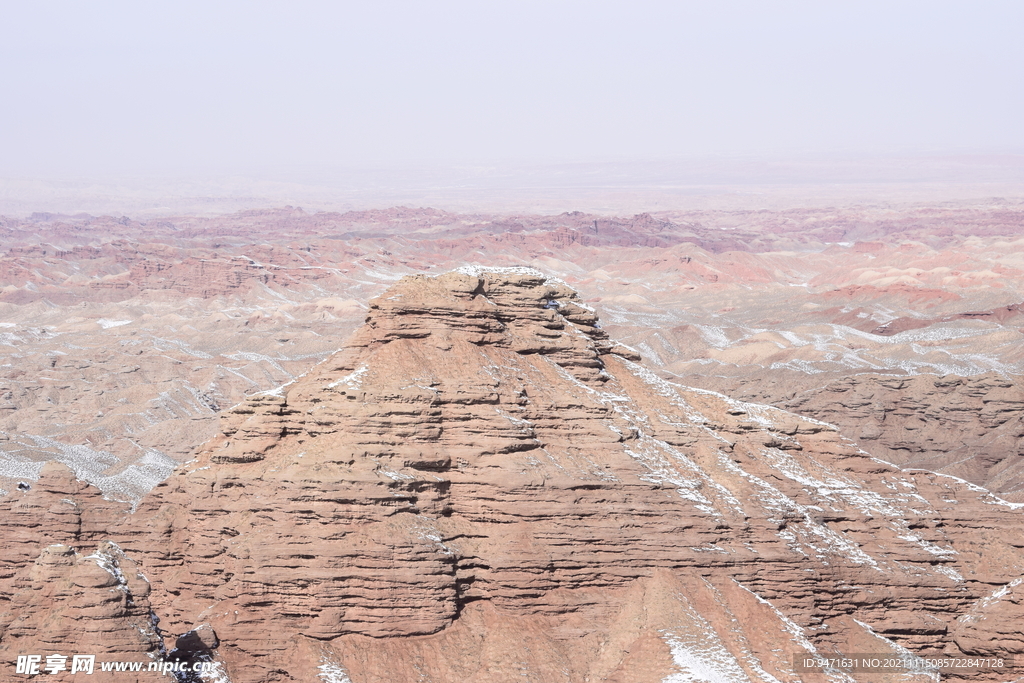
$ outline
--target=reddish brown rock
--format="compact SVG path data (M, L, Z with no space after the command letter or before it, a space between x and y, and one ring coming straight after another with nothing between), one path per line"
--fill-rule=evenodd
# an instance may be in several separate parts
M207 623L216 631L225 668L235 683L349 675L353 681L512 680L555 673L564 680L660 681L674 673L738 680L796 679L792 655L872 646L878 652L950 653L969 638L952 636L959 616L1024 570L1019 510L977 487L943 475L908 472L873 458L824 422L671 384L617 353L573 291L531 270L485 270L404 279L372 303L366 324L342 351L294 383L254 397L226 414L220 435L191 463L155 489L116 536L159 582L152 604L173 634ZM971 639L999 639L996 630L979 620ZM824 680L820 674L800 673L800 680Z
M68 467L58 462L50 462L43 466L39 480L27 485L27 491L17 488L7 496L0 499L0 518L3 524L3 552L0 556L0 599L10 599L13 588L12 579L18 571L36 560L42 548L56 544L72 547L92 546L109 537L108 530L116 525L130 510L129 504L105 499L98 489L77 479Z
M808 382L811 386L781 386L769 382L748 384L742 391L746 399L766 402L834 424L873 455L906 468L921 468L950 474L985 486L1011 501L1024 502L1024 390L1015 378L995 373L988 373L972 377L925 375L900 376L863 373L831 381Z
M312 213L289 207L216 216L149 219L45 213L0 221L0 348L7 360L0 364L0 490L36 475L40 462L56 458L112 496L136 500L216 433L217 413L253 394L285 383L333 353L364 315L364 303L402 275L475 263L534 265L564 278L600 308L609 333L635 347L651 363L695 383L739 398L756 388L759 401L781 406L794 388L812 389L853 374L872 372L974 376L996 369L1011 379L1024 372L1019 307L1024 298L1020 203L1002 200L933 206L640 213L634 216L453 214L438 210L399 208L341 213ZM966 465L958 476L998 489L999 481L974 478L991 468ZM869 334L887 324L925 326L889 336Z
M157 629L157 621L149 606L150 583L115 544L103 542L88 554L60 544L45 547L35 562L23 568L10 584L15 592L0 610L0 661L6 680L28 678L15 674L18 656L42 656L41 668L45 667L49 655L57 654L64 658L51 674L70 678L75 655L94 656L93 673L78 673L73 679L106 682L151 683L165 679L161 673L149 671L149 664L162 658L163 640ZM140 663L141 672L125 671L103 672L103 663Z
M786 403L786 408L835 423L875 455L905 467L918 467L951 474L986 485L1010 500L1020 502L1024 493L1024 392L1017 381L994 373L972 377L922 375L910 377L893 377L861 375L830 383L819 389L803 392Z
M1005 657L1007 653L1018 653L1024 651L1024 635L1020 626L1024 621L1024 602L1020 591L1021 578L1017 578L986 595L959 617L952 629L953 640L961 651L970 655L985 657Z

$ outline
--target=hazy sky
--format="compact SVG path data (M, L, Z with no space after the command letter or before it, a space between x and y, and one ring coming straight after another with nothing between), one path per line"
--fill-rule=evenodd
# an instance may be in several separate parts
M0 0L0 174L15 176L137 172L228 173L334 166L613 160L729 154L942 151L1021 152L1024 144L1024 2L863 0L650 2L546 1L200 2L32 2Z

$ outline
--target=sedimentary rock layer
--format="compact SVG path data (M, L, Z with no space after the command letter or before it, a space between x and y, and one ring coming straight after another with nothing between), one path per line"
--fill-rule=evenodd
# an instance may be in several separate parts
M0 660L3 664L5 680L13 680L17 656L62 654L63 671L53 671L53 675L69 676L74 655L91 655L99 661L155 661L164 651L163 638L157 626L158 620L149 605L150 584L135 564L117 545L105 540L111 530L129 511L128 505L104 499L98 489L76 479L70 469L55 461L43 466L40 479L0 499L3 551L0 561ZM103 675L97 667L91 680L131 683L160 680L159 674L136 675L130 672ZM45 674L45 659L38 662L39 670Z
M865 452L827 423L663 381L645 367L635 352L611 342L573 290L530 269L469 269L436 277L407 277L372 302L365 324L343 350L292 383L252 397L224 415L220 434L190 463L153 491L114 536L157 582L152 606L172 634L208 622L220 637L219 653L233 682L311 680L322 673L364 681L438 681L586 680L661 681L673 673L733 680L825 680L824 674L794 672L793 654L847 652L983 653L1020 650L1004 623L1018 618L1014 588L1024 566L1017 507L959 479L923 472L906 472Z

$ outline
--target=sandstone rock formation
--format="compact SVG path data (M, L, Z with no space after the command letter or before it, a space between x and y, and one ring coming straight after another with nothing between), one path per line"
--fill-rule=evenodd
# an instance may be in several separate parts
M612 349L602 330L633 345L663 377L831 422L873 457L959 476L1019 502L1019 377L1024 368L1019 311L1024 263L1020 205L997 202L962 206L640 214L626 219L582 214L494 216L411 209L315 214L289 208L214 217L139 221L126 218L44 215L0 221L0 512L5 522L0 601L25 592L28 570L51 544L66 544L84 558L104 540L116 541L147 567L168 650L230 659L237 676L326 676L389 680L392 666L443 681L528 674L652 681L686 651L720 640L755 680L747 655L807 649L730 629L778 608L818 650L877 651L884 636L926 653L948 647L981 654L1016 648L1016 536L1000 531L1018 512L948 477L843 473L889 502L894 487L929 499L892 502L911 533L858 513L832 521L831 476L806 477L763 454L780 420L813 423L756 407L732 416L730 401L676 388L651 404L635 381L628 348ZM404 283L378 300L358 341L324 364L365 314L365 302L404 275L479 262L534 265L565 278L600 310L602 328L562 284L546 283L575 307L543 308L534 284L480 271L484 291ZM640 417L661 429L655 437L705 470L699 492L729 524L708 533L704 510L652 511L651 469L632 456L653 432ZM860 565L822 560L797 541L772 556L763 546L795 529L813 542L822 523L880 562L886 577L861 581ZM109 497L135 501L217 432L220 414L238 402L208 453L156 493L123 531L111 529L127 509L42 466L57 459ZM827 430L779 441L811 473L871 462L845 454L842 438ZM784 518L754 501L718 459L747 449L739 434L766 440L735 466L778 489L797 517ZM887 533L932 540L960 555L935 555L912 590L909 564L890 553ZM238 625L210 618L224 644L210 650L203 609L240 601ZM744 547L708 567L685 555L711 537L719 548ZM404 510L441 520L422 523L452 556L411 534ZM326 372L329 384L355 373L346 396L309 384ZM964 578L944 592L927 578L950 568ZM731 491L752 523L703 489ZM694 531L693 544L661 543L672 527ZM429 579L404 576L399 564L414 555ZM747 537L771 561L744 560ZM761 599L721 580L725 567ZM285 629L267 628L271 613L283 604ZM609 494L601 470L626 483ZM649 539L630 517L653 524ZM598 586L591 575L611 557ZM77 522L63 498L79 501ZM539 547L548 560L522 560Z
M682 380L705 386L713 386L748 401L766 402L834 424L875 456L907 468L921 468L949 474L971 481L984 483L1010 502L1024 502L1024 393L1017 379L992 372L972 377L925 375L885 375L861 373L828 381L810 377L804 384L765 378L762 382L690 376Z
M62 672L52 671L53 675L69 676L74 655L93 655L97 661L155 661L165 648L149 603L150 583L118 546L103 539L113 524L128 511L126 505L102 499L99 490L76 479L68 468L53 461L44 466L40 480L28 490L15 492L0 501L0 517L3 521L3 555L0 562L0 660L5 668L4 677L13 676L18 656L62 654ZM161 680L159 674L123 672L104 674L97 667L91 680L140 682Z
M36 560L43 546L55 544L71 547L94 546L108 537L109 529L129 512L129 505L105 499L98 489L77 479L69 468L58 462L49 462L42 467L40 480L16 489L10 494L0 499L0 517L3 521L3 552L0 556L0 597L10 600L12 580L18 570Z
M163 660L164 646L157 620L149 605L150 584L134 563L115 544L103 542L87 554L65 545L51 545L44 548L37 560L20 573L11 584L16 591L0 615L0 661L13 681L17 657L34 654L43 657L39 672L75 680L94 680L107 682L151 683L164 679L161 673L148 671L148 663ZM103 662L141 662L143 671L102 672ZM75 655L93 656L92 673L71 674ZM44 667L51 654L61 655L57 669L46 671Z
M781 405L791 386L810 390L861 372L973 376L994 371L1014 381L1024 371L1019 306L1024 297L1024 246L1020 203L997 200L930 207L850 207L769 211L689 211L615 217L572 212L546 216L469 214L406 208L341 213L309 212L289 207L210 217L182 216L143 220L127 217L44 214L0 221L0 490L37 477L42 463L56 459L111 496L135 501L216 432L218 413L247 396L287 382L330 355L364 316L365 302L402 275L443 270L467 263L528 264L563 277L598 307L609 333L639 349L650 364L696 384L732 395L774 383L780 391L754 400ZM973 482L1007 493L999 476L984 478L993 465L959 468Z
M872 457L827 423L665 382L637 361L636 352L612 343L573 290L530 269L467 269L440 277L407 277L372 302L366 323L339 353L288 385L254 396L225 414L220 437L143 500L131 520L111 533L157 583L150 602L171 634L209 624L219 637L218 655L233 683L294 680L411 681L499 681L826 680L826 674L794 671L794 654L845 652L951 654L1017 653L1020 649L993 610L993 596L1011 594L1024 568L1024 541L1017 507L955 477L907 471ZM1005 672L970 673L971 680L998 680Z
M858 375L833 382L819 388L802 392L783 404L788 409L834 423L874 455L906 467L916 467L952 474L971 481L984 481L1008 500L1024 503L1024 406L1024 392L1019 384L1004 376L988 373L974 377L920 375L908 377L869 375Z

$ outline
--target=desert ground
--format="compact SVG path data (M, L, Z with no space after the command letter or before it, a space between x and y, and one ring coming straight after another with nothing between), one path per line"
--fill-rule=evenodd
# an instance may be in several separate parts
M622 681L909 680L910 672L801 670L797 657L858 653L974 659L971 666L942 673L949 680L1005 680L1006 670L976 663L1021 655L1019 578L1024 566L1018 509L1024 499L1024 202L997 198L758 209L736 205L632 213L463 211L402 207L356 211L312 211L292 206L211 214L145 216L41 213L0 219L0 506L8 552L0 566L0 654L11 664L26 651L58 650L73 637L111 659L210 664L206 674L173 673L183 682ZM121 674L110 681L165 680L158 674Z
M217 415L249 395L291 382L338 349L365 317L367 301L403 275L440 272L467 264L532 266L571 285L598 311L609 334L636 349L663 377L835 422L885 460L957 475L1013 499L1022 486L1021 373L1023 369L1024 205L994 201L936 207L768 211L689 211L614 217L582 214L493 216L407 208L345 213L310 213L293 208L140 221L128 217L41 215L2 221L0 340L4 352L0 378L0 455L5 483L35 476L44 461L57 459L114 496L137 499L216 432Z

